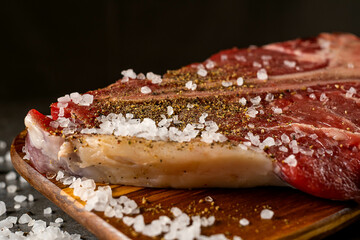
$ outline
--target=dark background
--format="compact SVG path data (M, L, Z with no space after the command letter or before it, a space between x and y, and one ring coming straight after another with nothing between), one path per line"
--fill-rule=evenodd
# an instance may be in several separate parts
M257 1L247 1L69 1L1 1L1 28L4 51L0 54L4 60L0 91L0 101L11 101L15 99L43 99L49 102L55 101L59 96L75 91L83 92L106 86L119 78L123 69L133 68L137 73L151 71L162 74L168 69L175 69L190 63L203 60L219 50L235 46L246 47L251 44L260 45L276 41L282 41L300 37L314 36L321 32L351 32L360 36L360 1Z
M59 97L75 91L82 92L106 86L120 78L122 70L132 68L138 73L152 71L159 74L165 73L167 69L176 69L193 62L202 61L219 50L234 47L246 47L251 44L260 45L272 42L288 40L293 38L314 36L321 32L350 32L360 36L360 1L351 0L272 1L142 1L13 1L0 1L0 56L2 60L1 66L0 105L0 140L5 140L8 144L24 128L23 119L29 109L35 108L46 114L49 113L49 105ZM327 239L359 239L360 220ZM78 225L73 226L78 229Z

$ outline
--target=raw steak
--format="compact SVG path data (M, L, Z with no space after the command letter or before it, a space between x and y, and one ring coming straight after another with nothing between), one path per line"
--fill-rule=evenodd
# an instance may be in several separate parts
M136 75L132 70L123 71L124 77L108 87L81 95L76 93L60 98L51 107L51 116L45 116L35 110L30 111L25 120L28 132L25 150L29 159L40 172L55 172L60 169L74 175L90 177L97 181L155 187L247 187L263 185L289 185L316 196L338 200L359 199L360 174L359 135L360 117L359 97L360 87L360 39L350 34L322 34L315 38L301 39L244 49L235 48L219 52L202 63L195 63L177 70L169 71L161 77L152 73Z

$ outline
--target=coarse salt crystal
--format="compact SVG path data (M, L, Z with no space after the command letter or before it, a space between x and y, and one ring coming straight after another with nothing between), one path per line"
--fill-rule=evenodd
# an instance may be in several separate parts
M288 152L288 148L284 146L280 146L279 149L280 151L284 152Z
M146 77L143 73L139 73L136 78L140 80L145 80L146 78Z
M261 101L261 97L260 96L256 96L256 97L250 99L251 103L254 105L259 105Z
M228 56L224 54L222 55L221 56L221 61L225 61L228 60Z
M202 113L202 114L199 119L199 123L205 123L205 119L207 118L208 114L206 113Z
M11 171L5 175L6 182L7 181L11 181L15 180L17 176L15 172L13 171Z
M232 86L232 82L230 81L222 81L222 86L227 87L228 87Z
M213 198L210 196L206 196L205 199L206 202L213 202Z
M43 214L46 215L50 215L52 212L52 210L49 206L48 208L46 208L43 210Z
M328 98L325 93L323 93L320 95L320 99L318 99L322 102L328 101Z
M271 93L267 93L267 95L265 97L265 101L270 102L274 100L274 95Z
M248 226L250 222L249 221L248 219L244 218L242 218L242 220L241 218L239 222L241 226Z
M256 135L252 134L254 133L248 132L247 135L251 143L252 144L256 146L260 146L258 145L262 142L260 142L260 137Z
M21 205L19 204L15 204L14 207L15 211L16 210L20 209Z
M286 163L291 167L293 167L297 166L297 161L294 155L293 154L289 156L283 161Z
M66 103L71 101L71 99L69 95L68 94L64 95L66 96L60 97L56 100L60 103Z
M134 69L127 69L129 70L124 70L120 73L125 77L135 79L136 79L137 75L136 74L133 70Z
M281 114L282 113L282 109L277 107L275 107L271 110L273 110L274 114Z
M253 67L260 68L263 66L258 62L254 61L253 63Z
M6 162L11 162L11 156L10 151L7 151L4 157Z
M240 78L237 78L237 84L238 86L242 86L244 83L244 79L242 77L238 77Z
M55 221L55 223L62 223L63 221L63 219L61 218L56 218Z
M147 94L151 93L151 89L147 86L143 86L143 88L142 86L140 91L142 92L140 93Z
M296 62L294 61L284 60L284 62L283 62L285 66L289 67L290 68L294 68L296 66Z
M198 68L197 74L200 76L205 77L207 75L207 71L205 69L201 68L199 70Z
M7 143L5 141L1 140L0 141L0 150L5 150L7 146Z
M26 196L22 195L17 195L14 197L14 201L18 203L20 203L24 202L27 198Z
M290 139L284 132L281 136L281 141L284 143L290 143Z
M26 214L24 214L20 217L18 222L20 223L18 224L22 224L29 223L32 219L29 215L25 213Z
M309 96L309 98L313 99L314 101L316 99L316 95L313 93L312 92Z
M243 96L239 101L240 104L244 106L246 105L247 101Z
M252 118L255 118L258 113L260 113L253 107L249 107L246 112L245 114Z
M0 201L0 216L2 216L6 211L6 204L2 201Z
M345 96L347 97L345 98L352 98L354 94L358 93L357 92L355 88L351 87L349 87L351 88L347 91Z
M190 90L195 90L197 88L197 84L193 83L192 81L188 81L185 85L186 88Z
M272 210L267 209L263 209L260 214L262 220L263 219L271 219L273 217L274 213Z
M94 99L93 95L89 94L84 94L83 93L82 98L79 103L79 106L89 106L93 103L93 99Z
M154 74L153 72L149 72L146 74L146 78L150 80L152 80L150 81L154 84L160 84L162 81L162 79L160 75Z
M240 55L236 55L234 56L237 61L239 61L246 62L247 61L245 57L246 56Z
M171 106L167 106L167 113L170 117L174 112L174 111L172 107Z
M210 60L208 60L205 66L207 69L211 69L215 67L215 62L214 62Z
M15 185L11 185L7 186L7 192L10 193L15 193L17 190L17 186Z
M275 141L274 138L270 137L267 137L263 142L259 144L259 148L262 149L264 149L266 147L270 147L275 145Z
M171 211L171 212L174 216L175 217L179 217L182 213L182 211L177 207L172 207L170 211Z
M29 202L33 202L34 200L34 196L31 194L28 195L28 200Z
M257 72L257 77L259 80L263 80L263 81L268 79L268 75L266 70L263 68L261 70L260 68Z

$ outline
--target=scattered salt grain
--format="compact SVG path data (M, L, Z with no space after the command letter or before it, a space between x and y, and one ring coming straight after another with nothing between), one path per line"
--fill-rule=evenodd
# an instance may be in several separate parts
M127 69L129 70L124 70L120 73L125 77L135 79L136 79L137 75L136 74L133 70L134 69Z
M21 205L19 204L15 204L14 207L15 211L16 210L20 209Z
M31 194L28 195L28 200L29 202L33 202L34 200L34 196Z
M246 112L246 116L247 115L252 118L255 118L256 116L259 112L253 107L249 107Z
M63 219L61 218L56 218L55 221L55 223L63 223Z
M254 61L253 63L253 67L260 68L263 66L258 62Z
M49 206L48 208L45 208L43 212L44 215L48 215L52 214L52 210Z
M11 162L11 156L10 151L7 151L4 157L5 159L5 161L10 162Z
M205 199L206 202L211 202L209 203L213 202L213 198L210 196L206 196Z
M261 70L260 68L257 72L257 77L259 80L263 80L263 81L268 79L268 75L266 70L263 68Z
M222 55L221 56L221 61L225 61L228 60L228 56L224 54Z
M232 82L230 81L222 81L222 86L224 87L228 87L232 86Z
M142 92L140 93L147 94L151 93L151 89L147 86L143 86L143 88L142 86L140 91Z
M245 57L246 56L240 55L236 55L234 56L237 61L239 61L246 62L247 61Z
M274 138L270 137L267 137L263 142L259 144L259 148L262 149L264 149L266 147L270 147L275 145L275 141Z
M237 84L238 86L242 86L244 83L244 79L242 77L238 77L240 78L237 78Z
M18 222L20 223L18 224L24 224L29 223L32 219L29 215L25 213L26 214L24 214L20 217Z
M197 74L200 76L205 77L207 75L207 71L205 69L201 68L199 70L198 68Z
M316 100L316 95L313 93L312 92L309 96L309 98L312 98L310 99Z
M267 93L267 95L265 97L265 101L270 102L274 100L274 95L271 93Z
M146 77L143 73L139 73L136 78L140 80L145 80L146 78Z
M262 220L263 219L271 219L273 217L274 213L272 210L267 209L263 209L260 214Z
M208 115L207 113L202 113L202 114L199 119L199 123L205 123L205 119L209 116Z
M60 97L56 100L60 103L66 103L71 101L71 99L69 95L68 94L64 95L66 96Z
M5 141L1 140L0 141L0 151L5 150L7 146L7 143Z
M171 106L167 106L167 113L170 117L174 112L174 111L172 107Z
M281 136L281 141L284 143L290 143L290 139L284 132Z
M177 207L172 207L170 211L171 211L171 213L175 216L173 217L177 217L181 215L182 213L182 211Z
M345 96L347 97L345 98L352 98L354 94L358 93L357 92L355 88L351 87L349 87L351 88L347 91Z
M280 151L284 152L288 152L288 148L284 146L280 146L279 149Z
M126 217L122 217L124 218L122 219L124 224L126 224L128 226L132 226L134 222L134 218L132 217L124 216Z
M291 167L293 167L297 166L297 161L294 155L293 154L289 156L283 161L286 163Z
M256 146L259 146L261 142L260 143L260 138L259 136L252 134L254 133L248 132L247 135L251 143L252 144Z
M15 185L8 185L7 188L7 192L10 193L15 193L17 190L17 186Z
M58 181L64 178L64 173L62 171L58 171L57 175L56 176L56 181Z
M208 60L205 66L207 69L211 69L215 67L215 62L214 62L210 60Z
M282 113L282 109L277 107L276 107L272 108L272 109L275 115L276 114L281 114Z
M241 226L248 226L250 222L249 221L248 219L244 218L242 218L242 220L241 218L239 222Z
M329 101L328 100L328 98L325 93L322 93L320 96L320 101L323 102Z
M26 196L22 195L17 195L14 197L14 201L18 203L20 203L24 202L27 198Z
M284 60L284 65L290 68L294 68L296 66L296 62L294 61Z
M0 216L2 216L6 211L6 204L2 201L0 201Z
M259 105L261 101L261 97L260 96L256 96L256 97L250 99L251 103L254 105Z
M149 72L146 74L146 78L150 80L152 80L150 81L154 84L160 84L162 81L162 79L160 75L154 74L153 72Z
M194 90L193 91L197 88L197 84L193 83L192 81L188 81L185 85L186 88L190 90Z
M79 106L89 106L93 103L93 99L94 99L93 95L89 94L83 94L82 97L81 102L80 100Z
M240 104L244 106L246 105L247 101L243 96L239 101Z

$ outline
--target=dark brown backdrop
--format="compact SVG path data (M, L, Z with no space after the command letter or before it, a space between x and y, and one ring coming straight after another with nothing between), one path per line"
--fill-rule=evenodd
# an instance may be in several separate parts
M119 78L123 69L132 68L137 72L153 71L157 73L163 73L168 69L175 69L195 61L201 61L221 49L234 47L245 47L251 44L263 44L275 41L281 41L299 37L312 36L324 31L336 31L351 32L360 36L360 1L231 1L111 1L3 1L0 8L3 50L0 56L4 59L0 91L0 101L14 101L14 95L21 99L43 99L48 102L55 101L57 97L73 91L81 92L106 86Z

